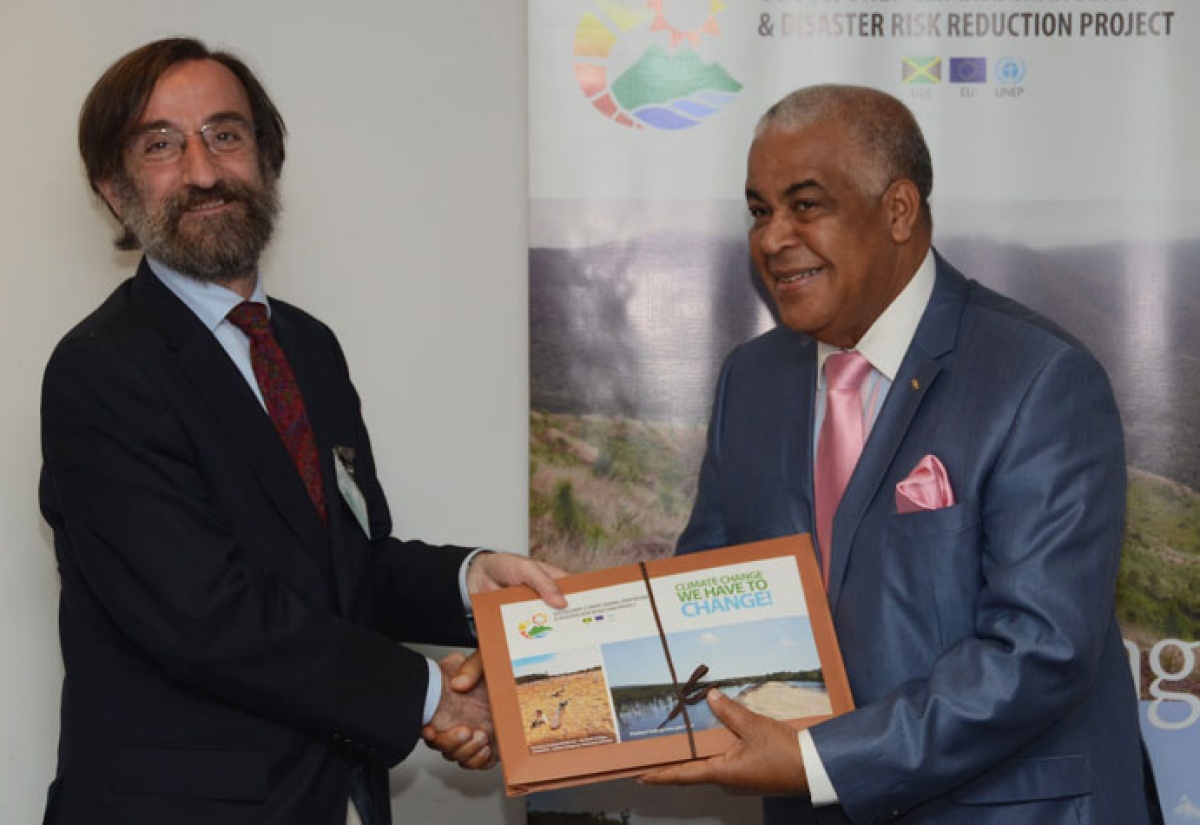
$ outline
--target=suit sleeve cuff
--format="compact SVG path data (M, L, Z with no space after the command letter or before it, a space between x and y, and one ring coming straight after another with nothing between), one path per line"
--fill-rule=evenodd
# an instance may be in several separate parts
M422 720L423 725L429 724L435 714L440 701L442 686L442 677L439 666L434 660L426 658L429 673Z
M805 729L798 732L799 744L809 786L811 801L814 807L834 805L839 802L837 793L826 771L809 730Z
M469 569L474 559L482 553L493 552L482 549L475 549L466 556L460 567L458 579L460 594L472 636L476 636L476 632L473 611L467 580Z
M436 712L441 697L442 679L440 668L434 660L426 658L429 674L423 712L423 724L429 724ZM471 564L475 557L484 552L490 552L480 549L476 549L467 555L462 562L458 574L458 582L460 595L464 610L473 636L475 632L473 617L473 610L467 583L467 575Z
M458 578L459 588L461 599L468 616L472 615L473 610L467 583L467 577L470 566L474 559L482 553L491 552L483 549L475 549L468 554L463 561L460 567Z

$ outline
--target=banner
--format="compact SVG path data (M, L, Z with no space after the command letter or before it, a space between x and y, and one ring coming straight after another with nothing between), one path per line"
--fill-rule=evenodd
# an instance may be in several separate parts
M595 569L669 555L690 510L716 371L730 349L774 324L746 248L745 161L755 122L770 104L799 86L832 81L878 87L907 103L923 126L934 160L934 245L963 272L1048 316L1082 339L1104 363L1123 412L1130 475L1128 526L1117 604L1168 823L1200 823L1200 666L1200 206L1200 112L1188 87L1200 71L1200 7L1179 0L530 0L530 516L532 553L573 570ZM623 805L562 797L531 802L530 821L552 822L559 812L597 822L637 822L645 809L668 821L682 795L665 807L622 794ZM718 807L678 814L679 818L757 816L751 803L733 815Z

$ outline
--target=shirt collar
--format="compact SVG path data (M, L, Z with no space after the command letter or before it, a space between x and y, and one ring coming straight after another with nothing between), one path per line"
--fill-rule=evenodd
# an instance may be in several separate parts
M931 247L916 274L862 337L855 349L867 358L874 369L889 380L893 382L902 360L910 345L932 294L936 273L936 264ZM827 357L841 349L818 340L817 359L818 386L824 386L823 364Z
M244 300L238 293L216 283L196 279L183 274L154 259L147 257L147 262L154 275L199 318L211 332L223 322L230 311ZM267 300L261 277L258 277L249 300L266 305L270 314L270 306Z

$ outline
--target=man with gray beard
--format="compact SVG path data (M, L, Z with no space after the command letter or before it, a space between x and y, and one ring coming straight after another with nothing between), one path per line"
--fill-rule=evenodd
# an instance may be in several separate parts
M131 249L142 248L148 257L197 280L228 283L237 281L241 275L256 269L258 260L272 234L279 209L277 178L269 176L257 187L237 181L218 180L207 190L192 186L168 198L157 213L150 214L129 174L122 173L113 179L111 189L113 201L123 205L122 219L127 228L125 236L117 240L118 248ZM187 237L179 227L185 214L204 199L213 197L244 204L243 215L215 215L209 230L197 237Z
M284 158L284 122L257 78L241 60L189 38L150 43L118 60L93 87L81 111L79 141L90 184L124 227L117 247L145 251L137 272L61 341L43 381L41 508L54 533L61 582L60 630L65 669L57 777L50 789L45 823L74 825L293 825L387 825L391 820L386 769L404 759L420 737L466 768L486 768L496 760L490 720L476 656L433 662L396 642L474 645L465 604L468 592L526 583L556 607L566 606L553 579L562 572L523 557L393 539L390 517L344 356L332 332L310 314L266 296L258 265L278 211L277 185Z

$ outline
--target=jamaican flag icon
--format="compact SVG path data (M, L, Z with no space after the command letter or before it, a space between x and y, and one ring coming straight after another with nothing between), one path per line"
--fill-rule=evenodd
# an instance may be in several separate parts
M923 84L940 84L942 80L942 57L904 57L902 61L902 80L906 85Z

